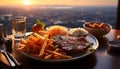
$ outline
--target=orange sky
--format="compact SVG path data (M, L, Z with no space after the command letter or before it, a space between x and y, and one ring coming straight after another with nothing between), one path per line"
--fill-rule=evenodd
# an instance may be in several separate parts
M0 0L0 5L37 5L35 4L44 5L74 5L81 6L85 6L92 5L90 6L99 5L117 5L117 1L119 0Z

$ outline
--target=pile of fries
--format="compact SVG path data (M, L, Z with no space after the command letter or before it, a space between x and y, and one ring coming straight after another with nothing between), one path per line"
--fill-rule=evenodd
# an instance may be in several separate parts
M47 32L47 31L42 30L40 31L36 32L38 33L35 32L31 34L25 39L26 38L21 38L20 42L19 43L19 48L18 46L17 50L23 51L32 55L38 56L39 58L46 59L46 60L49 59L70 59L73 57L68 55L67 54L67 53L62 50L63 49L57 48L55 47L53 43L54 43L54 39L52 39L48 33ZM51 33L53 33L52 31Z

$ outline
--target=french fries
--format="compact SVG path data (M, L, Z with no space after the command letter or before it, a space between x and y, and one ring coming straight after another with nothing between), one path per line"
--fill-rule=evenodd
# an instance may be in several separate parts
M54 40L50 38L48 34L45 32L46 33L41 33L45 35L41 35L39 34L43 31L38 32L40 33L34 33L28 36L27 39L22 39L24 38L21 39L19 45L18 50L27 52L28 53L29 53L38 57L46 60L51 59L64 59L62 58L67 59L71 59L72 57L73 56L66 55L66 54L62 49L58 48L55 49L53 44L54 42Z
M34 36L40 39L44 39L45 38L40 35L36 33L33 33Z
M43 56L45 52L44 51L47 45L48 37L48 35L45 35L45 39L40 52L39 55L41 58Z
M48 54L50 55L46 54L48 55L44 57L46 60L50 59L52 57L53 53ZM54 50L57 51L59 49Z
M66 55L56 52L57 51L45 50L48 52L55 54L59 56L61 56L61 58L70 59L73 57Z

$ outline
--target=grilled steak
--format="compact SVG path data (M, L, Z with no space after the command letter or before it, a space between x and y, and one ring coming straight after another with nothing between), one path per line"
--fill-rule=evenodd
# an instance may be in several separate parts
M89 46L89 42L85 39L87 37L82 36L78 37L70 36L57 36L53 39L55 39L55 44L61 45L59 46L65 51L70 52L68 53L75 52L77 52L75 53L82 51L88 47Z

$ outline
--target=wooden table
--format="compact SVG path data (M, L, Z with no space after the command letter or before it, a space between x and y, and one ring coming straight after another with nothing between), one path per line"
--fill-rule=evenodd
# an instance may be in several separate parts
M116 40L117 35L120 34L120 30L118 30L112 29L111 32L103 37L99 38L97 38L99 42L99 48L92 54L84 58L74 61L66 63L46 63L37 61L29 60L28 59L28 58L21 57L21 58L16 57L16 58L18 61L23 63L23 69L47 69L47 68L52 69L62 68L63 69L67 67L68 68L72 68L76 69L74 68L83 69L120 69L120 51L119 53L110 49L108 43L109 41ZM0 64L1 67L2 65L5 66L5 64L1 62L5 61L5 59L3 59L3 61L0 62L1 66ZM15 55L15 53L12 54Z

